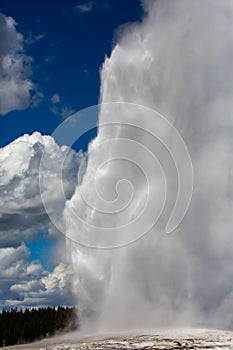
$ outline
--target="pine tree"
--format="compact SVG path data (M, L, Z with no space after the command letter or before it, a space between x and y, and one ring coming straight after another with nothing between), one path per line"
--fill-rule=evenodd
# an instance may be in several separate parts
M25 310L15 308L11 308L8 312L4 308L0 314L0 347L31 342L37 339L41 339L44 337L53 335L58 331L66 331L78 329L77 309L73 308L59 306L58 308L52 307L34 309L36 308L30 309L26 308Z

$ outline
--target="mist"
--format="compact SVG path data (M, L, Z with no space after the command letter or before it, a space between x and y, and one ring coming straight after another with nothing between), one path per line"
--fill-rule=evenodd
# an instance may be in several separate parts
M233 0L152 0L143 2L145 14L141 22L127 25L118 31L116 44L109 58L105 59L101 73L99 123L119 123L108 127L100 127L96 139L89 145L88 161L83 179L77 186L74 196L68 201L64 212L67 234L74 242L69 242L74 269L73 288L76 294L83 328L89 330L111 331L165 327L189 326L225 328L233 328L233 246L232 242L233 214L233 115ZM194 174L194 183L192 199L186 214L174 231L168 235L165 228L172 211L178 186L176 170L171 158L163 144L144 131L157 129L159 121L151 115L151 109L163 115L178 131L184 140L191 158ZM179 155L179 149L174 130L161 130L167 144ZM145 130L122 125L129 122L134 125L144 124ZM138 218L143 211L143 220L134 225L124 226ZM150 152L156 155L160 163L152 162ZM164 174L167 182L167 198L165 194ZM145 230L145 225L154 221L154 225ZM125 237L132 244L122 244ZM165 202L163 217L159 216ZM107 244L103 250L103 242Z

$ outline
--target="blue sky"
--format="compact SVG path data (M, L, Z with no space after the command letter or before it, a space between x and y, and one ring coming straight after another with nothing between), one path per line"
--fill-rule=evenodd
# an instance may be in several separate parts
M66 108L68 113L72 110L76 111L98 103L100 86L99 71L106 55L110 55L114 40L116 29L123 24L140 19L142 15L142 9L138 0L80 1L75 0L50 2L46 1L25 1L3 0L0 4L0 11L6 15L13 17L18 24L16 29L25 36L25 51L33 60L32 66L33 74L31 78L37 91L43 93L43 98L40 104L35 108L30 108L20 111L12 111L5 117L0 118L0 127L1 133L0 146L4 146L23 134L38 131L44 134L51 134L56 127L61 121L61 111L57 111L57 116L51 111L53 107L51 100L53 95L58 94L61 101L61 108Z
M0 5L0 83L0 149L0 177L4 174L3 180L0 178L0 195L2 206L0 213L0 267L0 307L58 304L66 304L66 300L72 300L68 291L64 297L64 289L68 280L65 260L59 263L55 256L54 250L58 251L63 244L51 230L49 222L38 199L36 173L36 168L40 154L39 148L48 153L49 159L60 159L62 151L56 149L53 140L49 139L50 149L46 149L46 143L41 135L50 135L63 120L74 112L98 103L100 87L100 70L106 56L110 55L120 26L129 22L140 21L143 13L139 0L82 0L35 1L23 0L19 1L9 0L1 0ZM79 161L76 155L72 154L68 169L67 176L72 183ZM95 131L89 134L77 145L85 151L88 143L95 135ZM19 138L26 134L30 135L35 131L40 132L36 136ZM63 285L56 285L56 280L62 280ZM74 191L72 184L68 191Z
M49 237L47 232L42 231L38 231L38 234L35 240L25 240L25 244L30 250L30 261L39 260L45 270L51 272L54 266L54 260L53 262L52 252L56 243L54 240Z

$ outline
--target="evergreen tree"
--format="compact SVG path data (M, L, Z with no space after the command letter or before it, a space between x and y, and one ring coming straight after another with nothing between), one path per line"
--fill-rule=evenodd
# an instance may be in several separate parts
M35 340L54 335L58 331L68 331L78 329L77 309L73 308L59 306L58 308L52 307L34 309L36 308L21 310L23 309L12 308L7 312L4 308L0 314L0 347L31 342Z

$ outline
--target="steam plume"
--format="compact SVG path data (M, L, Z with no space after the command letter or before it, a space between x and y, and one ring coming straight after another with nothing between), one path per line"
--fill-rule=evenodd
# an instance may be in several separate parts
M174 203L174 194L177 190L174 166L162 145L151 138L149 134L120 125L108 128L100 128L97 138L89 147L88 165L81 185L77 186L75 195L66 203L65 214L68 235L86 238L95 234L95 226L117 228L136 217L143 210L146 197L146 179L135 164L135 156L146 167L149 161L148 153L138 152L131 142L127 148L122 139L133 140L156 152L164 170L168 183L168 200L163 220L156 225L141 239L121 249L109 250L95 250L72 243L72 252L75 269L74 285L83 319L83 324L95 326L103 330L127 329L177 325L231 327L233 320L233 251L232 239L233 218L233 165L232 161L233 147L233 31L233 2L229 0L151 0L143 2L146 14L141 22L124 27L110 58L105 59L101 76L101 103L124 102L142 105L156 110L167 117L181 134L191 154L195 178L193 198L188 212L178 228L170 235L163 234L164 223L168 217ZM118 122L123 114L134 124L143 119L147 128L154 128L153 119L147 117L145 110L126 108L110 104L100 109L99 121ZM94 188L95 174L100 196L111 202L116 199L115 212L126 204L132 189L126 181L116 184L119 179L127 178L133 187L132 203L127 207L126 212L106 215L96 209L102 203ZM153 196L154 208L146 213L145 223L158 214L163 196L163 179L157 167L155 172L154 183L149 194ZM115 160L102 167L104 159L115 158L116 151L122 153L124 149L134 162ZM94 227L87 232L77 220L77 214ZM177 148L173 133L168 132L166 137L172 147ZM115 235L107 238L114 244L118 243L119 228ZM95 207L91 208L84 201L80 191L84 196ZM100 146L107 139L108 147ZM111 145L108 140L116 140Z

